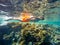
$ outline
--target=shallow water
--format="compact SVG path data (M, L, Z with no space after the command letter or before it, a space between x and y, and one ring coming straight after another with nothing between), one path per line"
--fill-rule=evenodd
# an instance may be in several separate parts
M8 9L7 10L6 9L5 10L2 8L2 9L0 9L0 34L1 34L1 37L0 37L0 44L2 44L2 45L12 45L8 43L12 43L12 40L14 40L16 37L14 37L16 32L20 33L17 31L18 29L14 28L14 30L10 28L12 28L7 26L8 23L12 23L12 22L22 22L18 20L9 20L9 21L6 21L7 19L10 19L10 17L8 15L10 15L10 13L12 13L12 12L9 12L9 10L11 11L10 9ZM52 8L48 10L47 13L44 15L44 20L36 20L36 21L30 21L30 23L36 23L36 26L37 24L42 24L43 25L43 24L48 24L48 25L51 25L52 28L53 28L53 30L51 32L56 33L57 38L56 39L58 38L58 35L60 35L60 6L59 7ZM7 34L9 36L10 34L13 35L12 38L9 40L3 39L4 38L3 35ZM55 43L54 41L52 41L53 45L55 45L54 43ZM54 29L54 27L58 28L58 29ZM31 44L29 43L29 45L32 45L32 43ZM60 41L60 38L59 38L59 41ZM24 22L25 24L26 22ZM17 28L19 28L19 26ZM56 43L58 42L56 41ZM53 34L50 34L53 35ZM6 11L8 11L6 12ZM20 28L22 28L20 27ZM55 31L55 30L57 30ZM11 32L11 31L13 31ZM54 39L54 40L56 40ZM20 3L20 2L19 2ZM21 10L21 9L20 10ZM3 11L2 10L3 10ZM48 27L49 28L49 27ZM20 30L20 29L19 29ZM12 33L12 34L11 33ZM13 33L14 33L14 34ZM18 34L17 34L18 35ZM8 38L7 38L8 39ZM19 39L20 39L20 38ZM16 45L17 45L17 44Z
M53 24L60 25L60 8L56 8L48 10L49 13L51 13L51 14L46 13L48 14L46 16L45 14L45 19L44 20L32 21L34 22L44 24ZM4 24L2 23L7 22L4 20L6 20L5 16L6 18L5 14L4 16L0 16L0 24ZM8 22L21 22L17 20L10 20L10 21L6 21ZM53 12L57 13L56 14L52 14L52 13ZM8 16L8 18L9 18L9 17Z

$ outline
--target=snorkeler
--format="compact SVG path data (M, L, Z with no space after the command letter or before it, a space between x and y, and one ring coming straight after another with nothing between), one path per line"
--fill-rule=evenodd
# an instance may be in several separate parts
M22 12L20 16L16 17L11 18L13 19L8 19L10 20L14 19L15 20L20 20L21 22L25 22L34 21L38 19L40 20L44 20L44 16L34 16L33 14L26 12ZM7 19L7 21L8 21L8 20Z

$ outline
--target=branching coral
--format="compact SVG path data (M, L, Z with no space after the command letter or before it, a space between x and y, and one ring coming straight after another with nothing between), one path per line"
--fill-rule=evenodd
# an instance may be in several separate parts
M5 35L7 34L5 34L3 38L5 39L9 39L7 40L11 39L12 41L12 43L10 44L14 45L18 45L16 44L21 45L27 45L28 44L29 45L31 42L31 45L33 44L36 45L41 45L44 41L45 43L48 42L55 42L57 39L57 43L58 41L56 35L57 35L55 31L57 31L57 29L60 29L51 25L43 24L37 24L31 23L33 24L29 23L23 23L19 22L21 23L11 23L7 25L7 26L11 28L10 30L11 30L10 34ZM13 31L13 36L12 34ZM58 34L59 34L59 33L58 32ZM55 41L55 39L56 39L56 40Z
M38 26L38 29L36 24L30 24L26 26L24 27L26 28L22 28L21 33L21 35L23 38L22 42L24 42L24 45L27 43L29 44L29 42L31 42L35 45L39 45L44 41L47 36L49 36L49 35L46 30L41 30ZM19 44L21 45L21 43ZM21 42L21 41L20 40L20 42Z
M36 16L44 15L46 19L47 17L45 16L49 15L55 14L54 15L57 13L59 12L54 13L56 12L54 11L50 13L49 11L52 9L57 8L59 8L60 6L60 2L59 4L60 1L54 0L11 0L12 4L15 9L15 10L11 12L13 15L18 16L22 13L20 12L26 11L31 13ZM51 16L47 16L49 17ZM52 3L51 4L51 2L52 2ZM54 2L54 3L53 4L53 2Z
M27 10L37 16L38 15L46 15L43 13L51 8L53 8L57 6L58 5L54 5L57 3L52 3L54 4L48 2L54 2L52 1L56 2L53 0L49 1L51 0L35 0L31 1L31 0L28 2L28 0L25 0L23 4L23 10Z

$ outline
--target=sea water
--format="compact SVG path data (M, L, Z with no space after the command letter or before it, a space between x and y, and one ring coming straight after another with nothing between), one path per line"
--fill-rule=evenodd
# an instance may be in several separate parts
M45 15L45 19L43 20L35 21L36 23L45 24L53 24L60 25L60 9L59 11L60 8L53 8L55 9L51 9L47 12L58 12L55 14L51 14ZM17 20L15 20L5 21L6 17L5 14L3 17L1 14L0 19L0 24L4 24L6 22L21 22ZM9 18L9 17L8 16L8 18Z

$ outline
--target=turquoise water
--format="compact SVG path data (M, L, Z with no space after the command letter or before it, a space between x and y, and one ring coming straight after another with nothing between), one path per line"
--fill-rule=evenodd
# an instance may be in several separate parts
M48 10L46 14L45 15L45 19L44 20L34 21L32 22L43 24L51 24L60 25L60 8L56 8ZM19 22L21 21L15 20L5 21L5 17L1 18L3 17L0 17L0 24L4 24L5 23L6 25L6 22ZM48 13L49 13L49 14L48 15Z
M53 22L60 21L60 8L53 8L55 9L51 9L46 12L50 14L46 14L46 16L45 16L47 21L51 21L51 22L55 21Z

